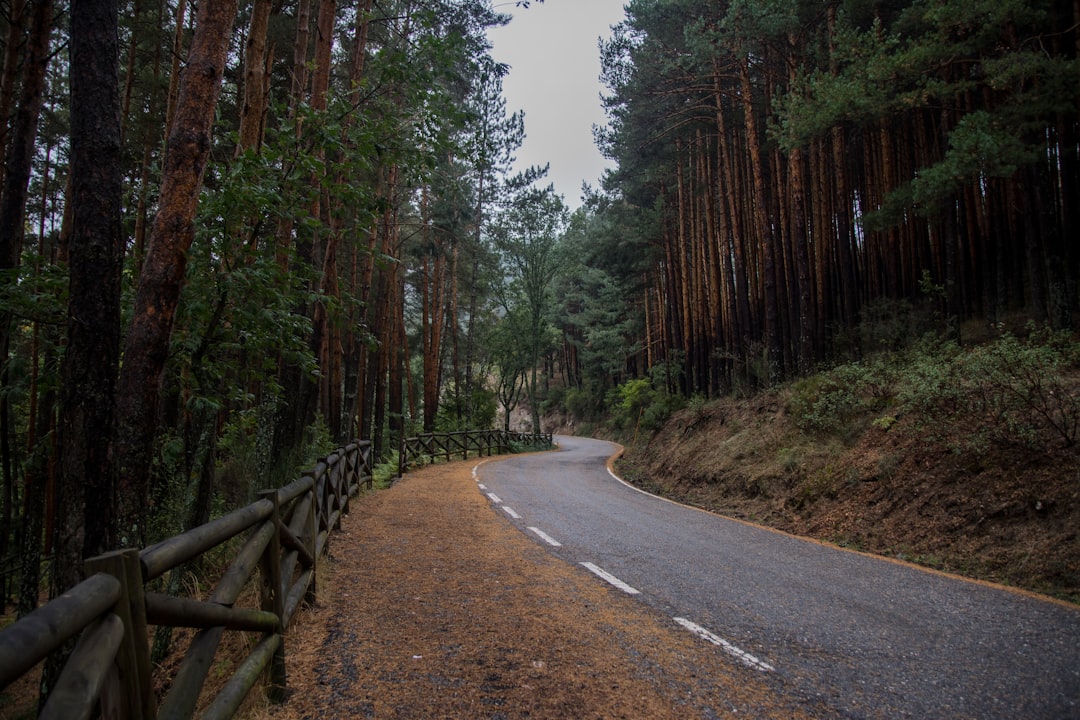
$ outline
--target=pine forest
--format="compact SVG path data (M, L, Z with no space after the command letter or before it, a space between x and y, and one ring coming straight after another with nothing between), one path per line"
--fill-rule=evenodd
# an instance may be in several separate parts
M353 438L369 439L379 460L391 463L402 438L423 432L519 426L539 431L548 410L593 423L620 411L644 385L682 401L753 392L932 333L953 344L1021 317L1056 333L1076 330L1080 269L1080 4L1051 0L628 0L623 21L598 45L608 123L595 129L595 141L614 165L574 210L547 182L547 167L513 168L529 120L502 97L508 67L492 60L488 28L528 21L529 3L482 0L4 0L0 5L2 168L0 187L0 593L23 614L80 579L82 559L117 547L141 547L250 502L253 492L285 483L316 456Z

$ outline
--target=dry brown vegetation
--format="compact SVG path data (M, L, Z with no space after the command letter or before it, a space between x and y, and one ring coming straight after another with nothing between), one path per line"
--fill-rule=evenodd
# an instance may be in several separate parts
M912 415L862 414L849 419L841 431L815 433L800 429L791 411L794 386L748 399L730 398L675 413L661 431L644 444L629 448L618 466L623 474L651 491L720 513L848 547L1080 602L1080 460L1074 447L1064 447L1049 432L1040 443L1008 443L991 438L978 441L963 433L963 424Z

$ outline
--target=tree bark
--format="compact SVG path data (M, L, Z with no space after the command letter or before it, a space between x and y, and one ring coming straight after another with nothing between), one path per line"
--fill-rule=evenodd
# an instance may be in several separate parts
M119 425L114 457L118 475L119 540L124 545L141 546L147 538L147 507L152 446L154 442L158 401L175 315L186 268L186 254L194 238L194 221L211 143L211 133L236 6L235 0L199 4L197 23L186 65L180 82L176 112L169 133L159 205L147 249L147 254L140 278L119 381Z
M236 154L238 155L246 149L252 149L257 153L260 149L263 137L264 121L267 110L267 34L271 9L271 0L255 0L252 7L245 52L244 67L243 97Z
M178 97L181 79L181 64L183 56L183 45L185 26L187 15L188 0L178 0L176 10L176 17L172 53L172 60L169 78L169 87L166 100L166 113L164 130L166 143L168 142L168 135L171 130L178 103Z
M0 124L0 151L6 155L10 139L6 119L10 117L11 109L15 97L19 72L20 51L25 19L25 0L14 0L9 5L6 18L8 22L2 71L0 71L0 117L6 120ZM2 184L4 168L0 168L0 184Z
M749 75L749 58L742 58L739 67L747 144L753 183L753 213L755 233L759 237L762 262L761 266L765 322L768 374L766 381L771 383L779 379L783 371L782 364L780 322L776 283L777 279L775 263L775 235L767 216L766 205L767 197L764 176L764 168Z
M29 36L27 40L23 80L16 111L11 127L10 143L5 143L6 154L2 177L2 194L0 198L0 273L19 268L25 235L24 224L29 193L28 186L32 168L39 116L43 107L46 71L49 58L49 40L52 22L52 0L40 0L31 7ZM12 410L7 389L10 381L8 366L12 320L9 312L0 312L0 425L0 472L3 476L3 522L0 527L3 537L0 543L5 551L10 532L9 519L13 516L16 464L11 441ZM6 59L4 83L13 78L5 77L8 70ZM5 114L0 125L7 126Z
M49 43L52 21L52 0L38 0L31 9L31 24L22 86L11 132L11 141L7 148L0 206L0 271L16 269L19 265L25 233L24 221L39 118L44 101L45 79L49 56ZM8 320L4 319L0 332L0 347L4 347L5 357L8 337Z
M115 422L115 397L120 347L121 274L123 258L121 226L122 184L120 126L118 3L114 0L75 0L71 7L71 161L73 222L69 248L70 286L67 347L64 353L60 432L61 461L59 483L58 562L79 560L75 566L57 568L58 592L81 573L81 559L115 548L116 528L113 513L114 474L107 454Z

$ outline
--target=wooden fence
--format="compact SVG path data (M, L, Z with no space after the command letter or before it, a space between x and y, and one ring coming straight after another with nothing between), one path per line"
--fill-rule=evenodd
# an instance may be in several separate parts
M0 692L73 637L79 639L41 713L40 718L87 718L99 707L103 717L168 720L192 717L225 630L255 633L259 638L206 710L203 718L231 718L264 671L269 671L268 693L279 700L285 691L284 632L301 600L313 597L316 561L361 484L372 484L371 442L357 441L330 454L309 471L285 487L261 492L256 502L199 527L142 550L130 549L112 552L86 561L87 580L0 632ZM233 559L205 600L176 597L150 590L155 580L223 545ZM153 690L148 639L149 625L197 628L169 690L158 706ZM258 569L259 608L242 608L234 605Z
M501 430L468 430L442 433L428 433L402 440L399 455L399 474L404 474L408 467L434 461L441 458L448 461L454 457L469 458L471 454L477 457L488 456L508 452L513 444L549 448L553 441L552 433L534 433L512 432Z

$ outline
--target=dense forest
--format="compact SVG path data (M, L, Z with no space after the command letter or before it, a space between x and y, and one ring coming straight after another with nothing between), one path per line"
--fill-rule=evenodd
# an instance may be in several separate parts
M737 387L760 386L868 348L853 347L852 327L876 313L896 313L896 301L929 304L957 339L963 322L977 317L992 324L1018 309L1037 321L1068 328L1077 305L1078 156L1077 10L1065 3L1018 0L949 0L809 2L673 0L629 3L628 18L602 48L610 126L596 134L619 168L609 178L589 265L634 305L624 319L645 318L630 331L642 351L631 372L665 363L676 366L679 391L714 396Z
M202 522L293 476L310 458L352 437L366 438L389 461L403 437L423 431L491 427L526 409L536 430L543 410L557 405L581 419L603 417L622 388L646 378L682 398L754 390L896 341L855 331L861 322L916 306L956 342L968 321L996 324L1014 312L1061 329L1072 328L1077 302L1078 133L1080 9L1048 0L770 1L632 0L610 40L599 42L609 124L596 130L598 144L617 164L573 214L545 180L545 167L512 172L527 120L507 107L500 89L508 68L493 61L485 30L510 21L528 23L528 2L494 4L488 0L157 0L10 0L1 3L3 158L0 192L0 502L0 591L23 612L77 580L83 558L114 547L143 545Z

